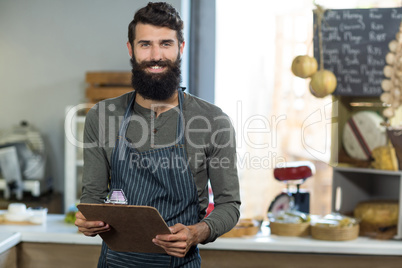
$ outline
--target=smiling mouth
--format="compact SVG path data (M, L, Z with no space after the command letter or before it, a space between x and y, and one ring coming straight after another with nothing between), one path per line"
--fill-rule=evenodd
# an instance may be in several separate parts
M166 67L165 66L153 65L155 66L151 66L147 68L149 71L150 72L157 73L162 72L164 71Z

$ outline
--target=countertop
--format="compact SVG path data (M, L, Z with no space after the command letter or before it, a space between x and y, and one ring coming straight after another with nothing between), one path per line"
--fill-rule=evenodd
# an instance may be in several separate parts
M16 232L4 232L3 229L0 233L0 254L6 251L19 243L21 238L21 234Z
M95 245L101 245L102 240L99 236L93 237L88 237L78 232L77 227L73 224L66 223L64 220L64 215L60 214L48 214L46 223L39 225L9 225L5 224L1 225L0 233L6 232L11 233L11 232L20 234L20 242L29 242L52 243L76 244Z
M255 236L238 238L218 238L215 242L204 245L199 245L200 249L213 250L265 251L272 252L315 253L349 254L368 255L385 255L402 256L402 240L376 240L364 237L360 237L355 240L349 241L322 241L309 238L289 237L278 236L269 234L269 228L262 228L262 231ZM1 225L0 230L0 253L1 253L21 242L55 243L70 244L95 245L101 245L102 240L99 236L95 237L87 237L79 233L75 225L64 223L64 215L54 214L47 215L47 222L41 225Z

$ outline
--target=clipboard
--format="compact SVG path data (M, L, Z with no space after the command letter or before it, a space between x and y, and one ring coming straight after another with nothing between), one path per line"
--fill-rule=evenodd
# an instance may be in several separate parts
M110 231L99 234L108 247L114 251L127 252L154 253L166 253L164 249L154 244L152 240L157 234L170 234L171 232L166 223L156 208L149 206L121 205L117 204L93 204L82 203L77 205L77 207L88 221L102 221L112 226Z

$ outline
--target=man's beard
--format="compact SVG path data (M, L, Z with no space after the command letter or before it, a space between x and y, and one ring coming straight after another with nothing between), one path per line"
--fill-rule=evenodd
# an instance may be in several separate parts
M166 100L171 97L178 88L180 84L181 80L181 68L180 70L181 62L180 56L179 54L175 62L170 61L172 60L148 61L144 61L140 63L137 62L134 56L131 58L132 72L132 85L135 91L140 94L143 98L147 99L156 100ZM166 67L165 71L161 73L150 73L145 70L151 66L157 66Z

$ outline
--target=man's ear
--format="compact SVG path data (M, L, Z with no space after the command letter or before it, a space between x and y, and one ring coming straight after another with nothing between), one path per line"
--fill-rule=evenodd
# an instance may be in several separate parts
M179 47L180 51L180 55L182 55L184 50L185 44L184 40Z
M127 44L128 52L131 59L133 55L132 56L133 52L132 46L129 41L127 41Z

